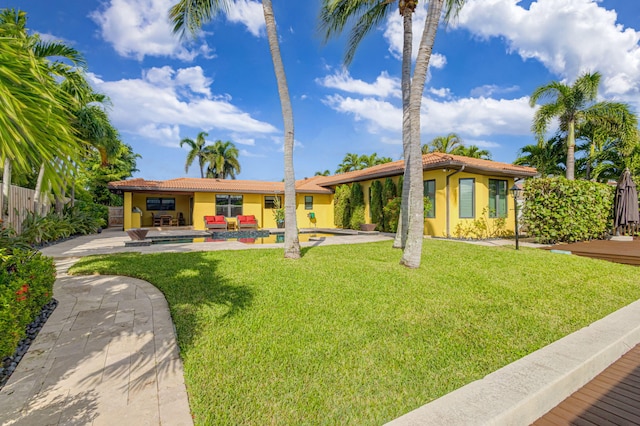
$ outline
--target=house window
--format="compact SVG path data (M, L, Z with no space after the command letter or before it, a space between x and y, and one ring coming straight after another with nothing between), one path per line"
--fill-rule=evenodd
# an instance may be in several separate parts
M276 196L265 196L264 199L264 208L267 209L273 209L277 208L276 203ZM279 201L280 206L282 206L282 200L281 196L277 196L277 200Z
M146 200L146 211L175 211L175 198L148 197Z
M313 208L313 196L305 196L305 210L312 210Z
M475 218L475 211L474 207L475 201L475 178L460 178L459 181L459 218Z
M424 188L423 193L425 197L427 197L430 201L431 206L429 210L425 212L427 218L435 218L435 205L436 201L435 194L435 186L436 180L428 180L423 182Z
M220 195L216 195L216 215L223 215L227 217L232 217L244 214L243 213L243 195Z
M503 218L507 217L507 181L505 180L489 179L489 218Z

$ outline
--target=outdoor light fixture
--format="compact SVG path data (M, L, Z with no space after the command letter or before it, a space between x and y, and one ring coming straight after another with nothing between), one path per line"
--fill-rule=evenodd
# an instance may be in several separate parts
M516 250L519 250L519 238L518 215L518 204L517 200L521 190L515 183L510 189L513 196L514 202L515 224L515 246Z

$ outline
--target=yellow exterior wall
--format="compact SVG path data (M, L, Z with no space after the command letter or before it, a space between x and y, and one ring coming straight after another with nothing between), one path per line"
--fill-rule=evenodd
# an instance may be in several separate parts
M489 192L489 179L507 180L507 190L512 187L514 183L513 178L480 175L461 172L450 177L450 236L456 237L456 228L459 224L462 226L469 226L475 220L484 219L488 223L490 227L495 227L497 219L489 218L488 202ZM459 216L459 178L475 178L475 184L474 190L475 196L475 205L474 218L465 218L461 219ZM507 215L504 229L508 232L513 232L515 224L514 217L514 202L511 192L507 191ZM442 228L441 233L432 235L442 236L446 236L446 229Z
M132 228L131 218L132 220L132 194L129 192L125 192L123 196L123 230L127 230Z
M204 221L204 216L209 215L215 215L215 193L206 193L196 192L194 195L193 218L193 225L194 229L199 230L205 230Z
M334 213L333 204L333 194L309 194L302 193L297 194L296 213L296 217L298 228L335 228L333 217ZM305 196L313 196L313 208L310 210L305 210ZM309 215L310 211L314 213L315 219L310 219Z
M423 180L436 180L435 218L425 218L425 235L447 237L447 212L446 177L450 174L449 213L449 235L455 238L458 225L468 227L474 220L485 219L489 226L495 226L496 219L488 218L489 179L507 180L507 188L511 188L514 182L513 178L487 176L464 172L457 173L452 175L453 171L431 170L423 173ZM335 228L334 219L334 194L312 194L298 193L296 201L296 217L299 228ZM176 217L182 212L187 226L192 226L197 230L205 230L203 216L215 214L215 193L196 192L193 196L193 215L189 215L191 194L168 196L176 198L176 210L165 212ZM146 210L146 197L163 196L154 194L124 192L124 229L152 226L152 214ZM275 228L276 224L271 209L264 209L264 197L270 194L243 194L243 214L256 216L260 228ZM459 182L460 178L475 178L474 192L475 198L475 217L471 219L459 219ZM504 229L508 232L514 232L514 212L512 195L508 190L507 199L507 215ZM362 185L365 202L365 222L371 224L369 196L372 180L359 183ZM308 195L313 196L313 210L306 210L304 200ZM141 223L136 222L140 215L131 213L134 206L142 210ZM392 179L397 186L400 177L395 175ZM311 220L308 215L312 211L315 215L315 222ZM378 180L384 185L385 177ZM235 218L226 218L230 221L235 221ZM397 188L399 196L402 188Z

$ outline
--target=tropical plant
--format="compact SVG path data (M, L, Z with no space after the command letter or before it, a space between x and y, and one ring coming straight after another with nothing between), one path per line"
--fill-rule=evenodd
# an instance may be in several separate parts
M544 137L552 120L558 118L560 131L566 134L567 146L566 178L570 180L575 179L575 160L576 132L587 126L595 126L619 135L628 153L637 141L637 117L635 121L636 127L633 126L633 114L630 114L628 106L622 103L605 101L596 102L601 76L599 72L581 74L571 86L557 81L553 81L536 89L530 97L530 105L534 108L539 100L548 100L548 103L542 104L535 113L531 130L537 135L539 139Z
M455 151L463 147L464 147L462 139L455 133L449 133L448 135L435 137L431 142L422 146L421 151L424 155L425 154L432 152L448 153L452 154L456 154Z
M484 149L480 149L477 145L464 145L454 150L453 154L463 156L474 158L490 160L491 159L491 155L489 151Z
M549 140L540 139L538 144L533 144L527 145L521 148L514 164L519 165L532 167L536 168L541 177L553 176L557 176L564 173L566 158L566 150L564 137L557 135Z
M239 151L232 142L228 141L224 142L217 140L214 145L206 146L204 149L204 158L209 164L206 175L207 178L216 178L225 179L228 177L235 179L237 173L240 173L241 169L238 159Z
M353 23L345 56L345 65L350 65L359 44L370 31L375 28L390 12L395 1L383 0L374 1L364 0L323 0L320 18L320 25L325 33L325 40L342 32L348 24ZM403 19L403 45L401 69L401 83L403 114L403 155L405 159L409 159L409 148L411 140L411 121L420 117L410 117L411 62L413 33L412 28L413 13L417 4L417 0L398 0L398 10ZM402 187L403 207L403 217L401 229L394 242L394 247L404 247L406 238L408 219L409 186ZM405 162L405 174L408 175L409 163Z
M300 247L297 228L295 178L293 163L294 133L294 127L293 114L284 67L281 56L272 4L271 0L262 0L266 32L275 73L281 106L284 125L284 166L285 200L285 229L284 258L300 258ZM236 6L229 0L181 0L170 9L169 16L174 25L174 33L196 35L204 23L210 20L220 12Z
M466 0L446 0L446 7L443 15L443 8L445 0L431 0L428 4L427 15L411 83L409 102L409 115L411 122L411 132L409 152L405 152L405 160L409 163L405 173L409 180L408 223L407 230L401 229L402 234L406 232L406 242L400 263L411 268L418 268L421 262L423 237L424 233L423 172L420 137L421 128L420 117L421 105L429 63L440 19L443 17L445 23L460 10Z
M338 166L335 173L345 173L350 171L359 170L360 168L360 155L353 153L347 153L344 158L342 162Z
M0 13L0 60L5 65L0 68L0 97L3 101L0 106L0 138L3 142L0 146L0 159L4 165L3 190L7 190L11 182L11 173L13 169L20 172L28 172L42 163L51 166L47 173L55 192L59 191L65 178L72 169L71 164L78 158L80 141L75 135L71 125L74 100L62 89L52 74L57 68L45 59L44 55L54 52L62 56L66 51L64 46L52 48L52 44L41 43L37 35L30 36L26 32L26 13L4 8ZM8 214L6 203L2 210L3 215ZM4 200L8 203L8 190Z
M327 176L331 175L331 174L330 170L326 169L323 171L316 171L314 175L315 176Z
M205 165L207 161L205 147L206 149L206 142L205 138L209 135L205 132L199 132L197 136L195 141L189 138L183 138L180 142L180 148L185 144L189 145L190 150L187 155L185 166L185 173L188 173L188 169L197 157L200 170L201 178L205 178L204 169Z
M274 221L278 224L284 223L285 221L285 213L284 209L281 204L281 201L280 196L276 195L275 194L273 204L273 208L272 212L273 212Z

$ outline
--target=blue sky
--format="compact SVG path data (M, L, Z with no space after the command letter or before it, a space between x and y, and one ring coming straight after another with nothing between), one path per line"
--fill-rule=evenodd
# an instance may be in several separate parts
M62 40L85 54L93 87L111 98L110 116L125 142L141 155L135 177L166 179L188 176L200 177L196 163L185 173L186 148L178 147L182 137L194 138L202 130L209 132L208 141L229 140L237 144L242 170L237 179L281 180L283 176L283 125L271 59L265 34L261 4L248 0L238 0L231 12L206 25L199 39L182 44L172 33L166 15L173 0L32 0L3 2L3 6L27 11L28 28L46 39ZM422 128L423 144L440 135L455 131L466 142L489 150L494 160L512 163L521 147L534 141L529 129L534 111L528 104L528 97L536 87L555 79L571 83L581 72L598 70L603 76L599 94L607 99L628 102L637 112L640 108L640 2L627 0L468 0L456 22L438 31L423 101ZM334 171L347 152L401 158L400 57L402 26L396 12L363 42L348 70L343 68L344 38L324 43L316 27L320 0L292 1L274 0L274 8L294 112L296 147L294 157L296 179L308 177L323 169ZM414 18L416 39L421 34L425 11L421 7Z

